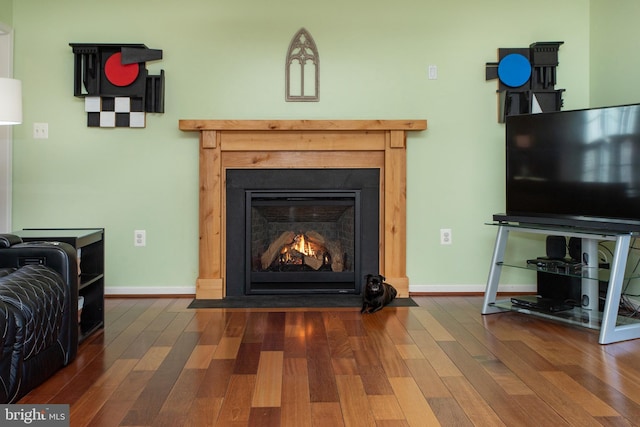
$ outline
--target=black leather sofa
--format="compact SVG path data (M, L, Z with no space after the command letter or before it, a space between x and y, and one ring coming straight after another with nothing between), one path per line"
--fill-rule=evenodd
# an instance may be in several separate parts
M23 242L18 236L0 233L0 403L10 403L15 402L47 379L60 369L74 360L78 346L78 319L77 315L78 285L78 269L75 250L70 244L54 242Z

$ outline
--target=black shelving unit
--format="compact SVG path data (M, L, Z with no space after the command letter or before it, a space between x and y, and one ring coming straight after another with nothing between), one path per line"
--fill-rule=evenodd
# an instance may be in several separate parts
M83 306L79 322L79 340L82 341L98 330L104 327L104 291L105 287L104 260L104 253L105 232L104 228L77 228L71 229L30 228L11 232L26 241L55 241L67 243L74 247L78 253L79 269L79 296L84 299Z

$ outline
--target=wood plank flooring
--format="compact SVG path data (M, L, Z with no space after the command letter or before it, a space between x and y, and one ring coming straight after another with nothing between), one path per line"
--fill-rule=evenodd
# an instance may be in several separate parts
M244 309L186 309L190 299L106 299L106 329L82 344L76 361L22 399L21 403L70 403L71 426L313 426L539 426L628 426L640 424L640 339L601 347L596 332L512 313L480 315L481 297L413 297L420 307L388 308L372 315L360 315L359 309L293 309L276 311Z

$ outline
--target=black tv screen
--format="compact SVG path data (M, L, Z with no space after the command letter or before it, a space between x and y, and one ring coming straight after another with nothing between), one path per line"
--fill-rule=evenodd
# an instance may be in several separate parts
M640 104L578 110L509 116L506 120L506 219L522 222L593 227L622 231L640 231Z

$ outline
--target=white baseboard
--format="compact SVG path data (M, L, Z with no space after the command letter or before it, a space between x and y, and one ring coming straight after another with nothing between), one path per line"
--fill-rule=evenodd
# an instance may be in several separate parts
M467 285L443 284L439 285L437 284L423 285L409 285L409 293L446 293L450 294L461 293L484 293L487 284ZM506 292L504 293L515 292L519 293L522 292L536 292L537 287L535 284L525 285L510 285L506 284L504 285L499 285L498 292Z
M181 287L105 287L105 295L141 296L148 295L190 295L195 296L196 291L195 286L185 286Z
M184 286L180 287L108 287L104 290L106 295L184 295L195 295L196 290L194 286ZM445 293L449 294L462 293L484 293L486 284L468 285L442 284L430 284L428 285L409 285L409 292L416 293ZM498 292L503 292L507 293L512 292L536 292L536 284L526 285L510 285L506 284L499 286Z

